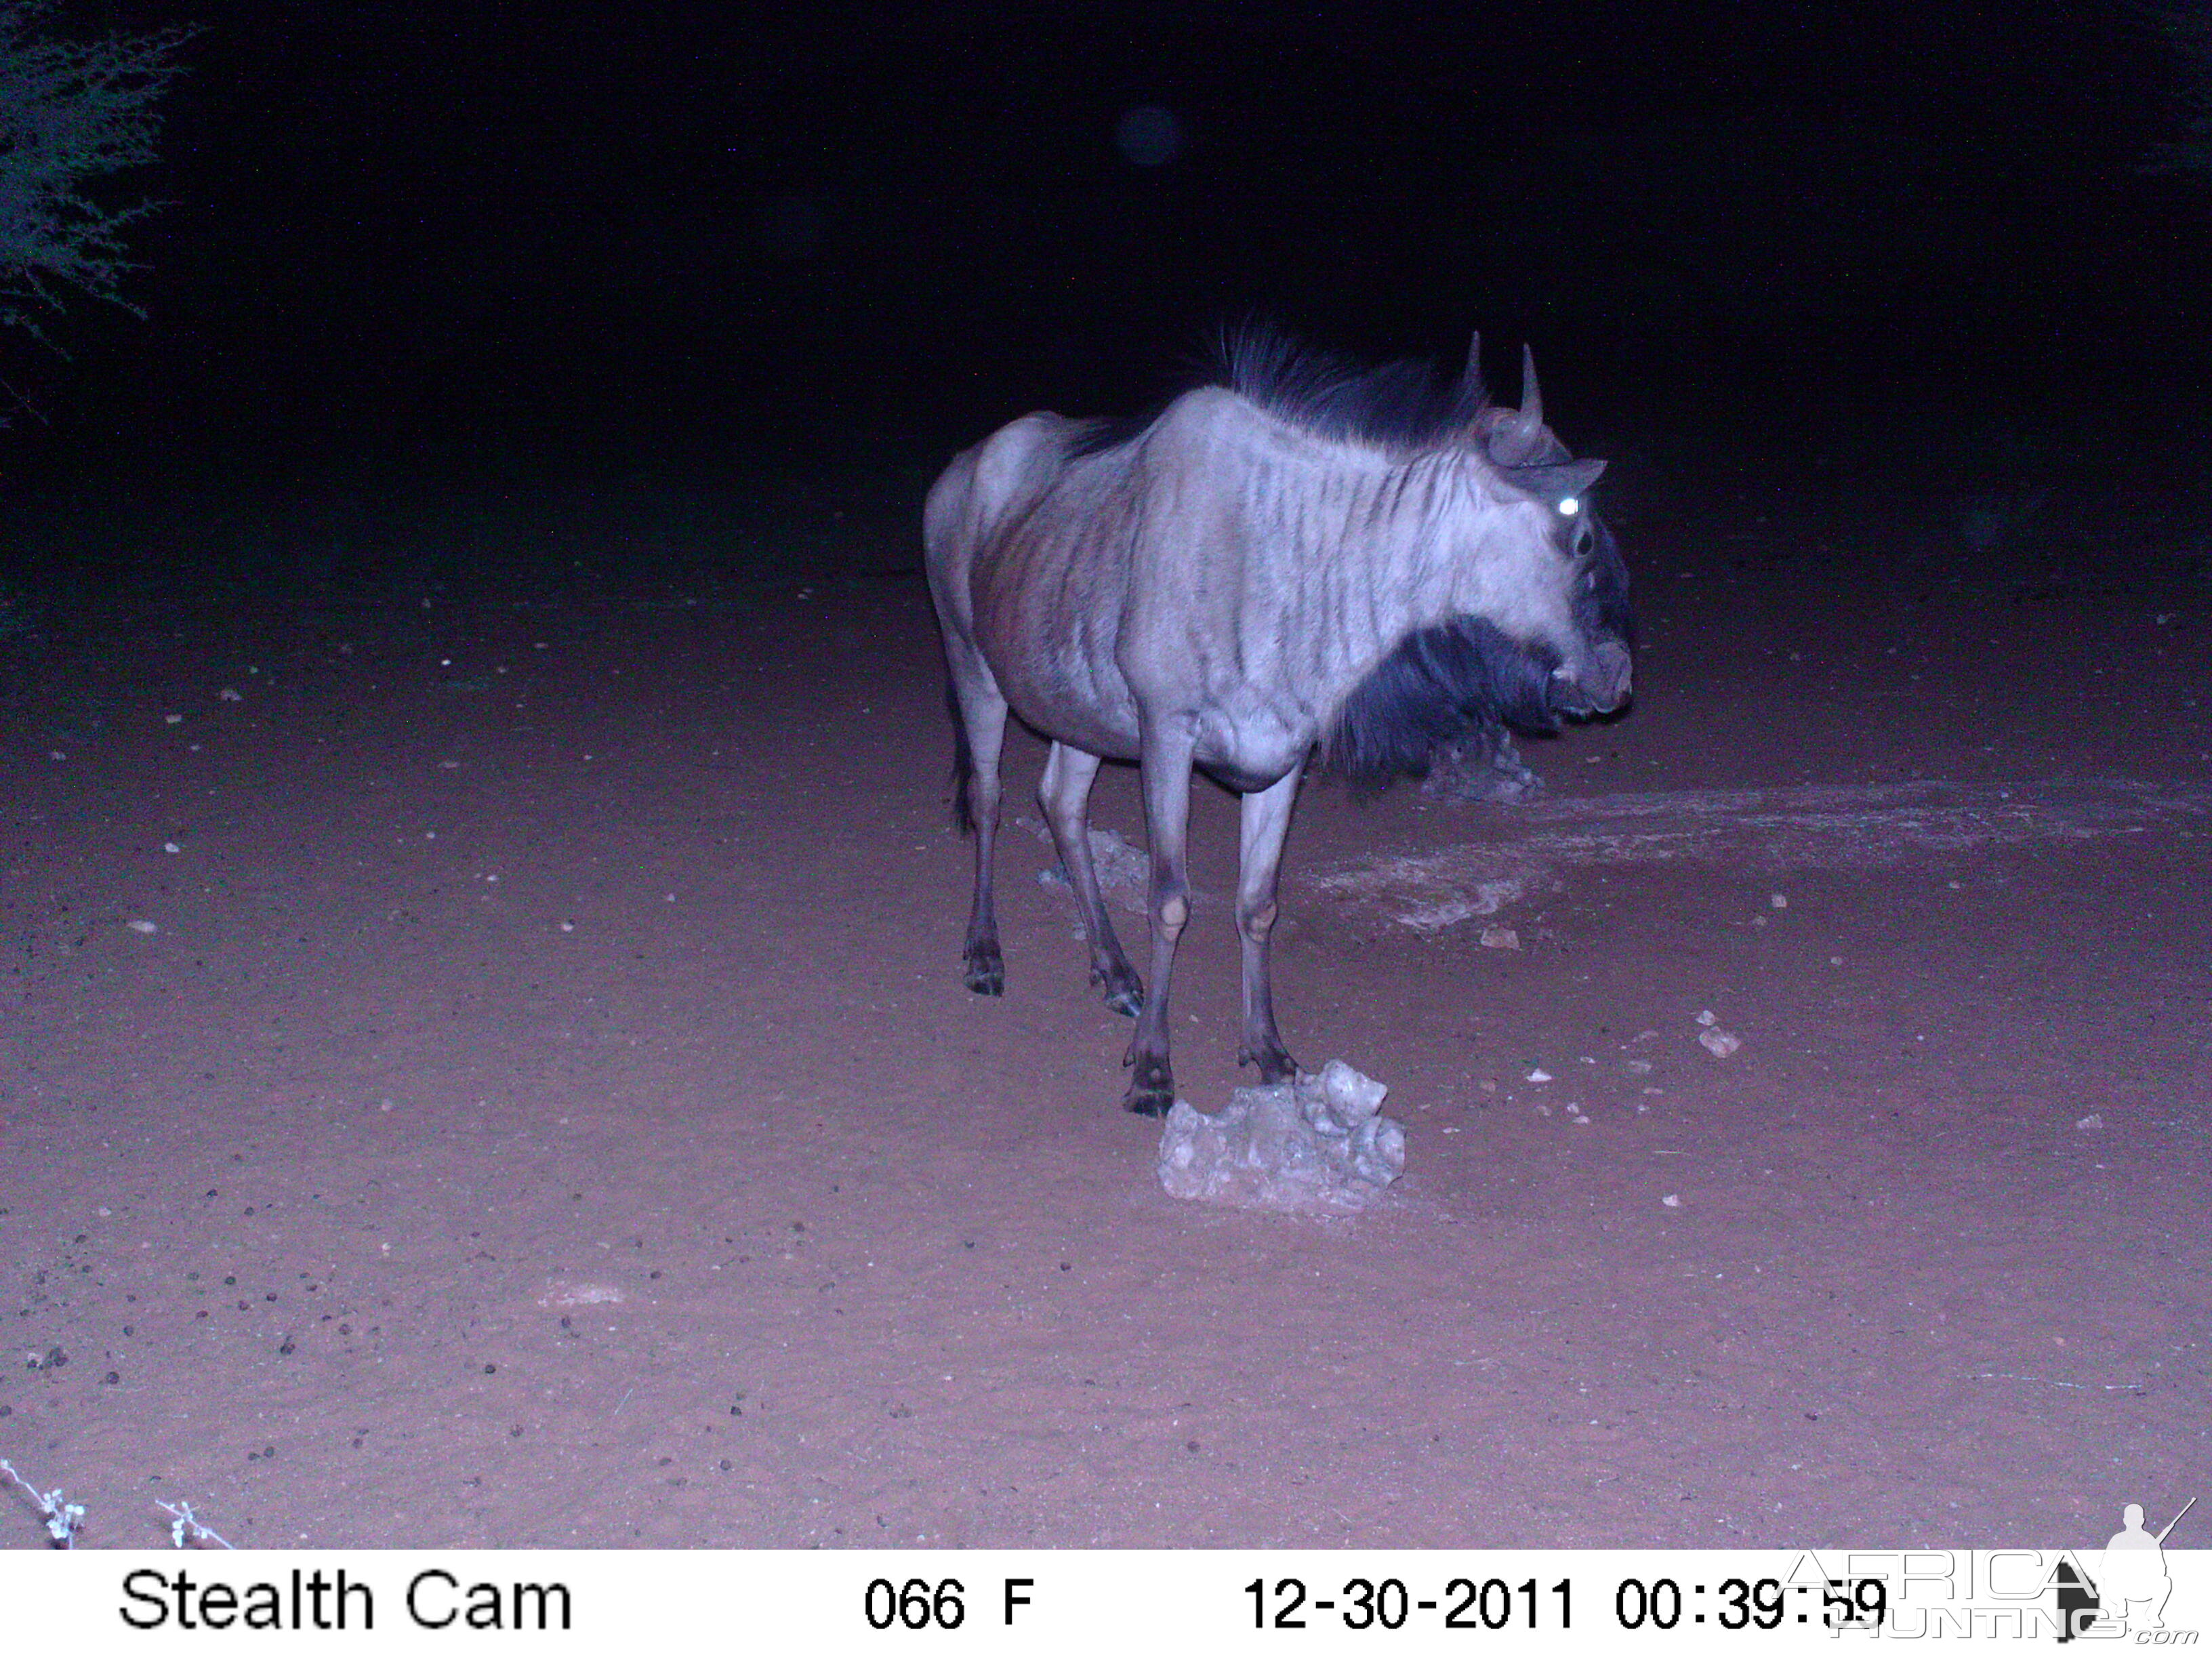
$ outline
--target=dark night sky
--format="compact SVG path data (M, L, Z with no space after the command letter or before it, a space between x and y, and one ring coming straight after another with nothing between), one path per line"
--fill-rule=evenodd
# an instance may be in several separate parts
M9 360L46 402L54 428L10 441L57 453L313 454L416 447L445 453L724 452L750 436L801 447L831 423L953 441L1036 404L1085 412L1144 403L1220 323L1259 313L1355 351L1455 356L1480 325L1502 365L1520 337L1534 340L1565 427L1666 446L1711 438L1780 450L1893 417L1903 426L2100 423L2163 434L2194 424L2209 352L2203 283L2212 181L2145 173L2144 148L2173 131L2171 64L2131 6L1010 5L778 9L652 3L426 5L173 3L70 9L75 24L201 22L148 190L178 204L143 232L144 325L74 311L69 364ZM1173 112L1181 153L1143 166L1116 148L1117 121L1145 106Z

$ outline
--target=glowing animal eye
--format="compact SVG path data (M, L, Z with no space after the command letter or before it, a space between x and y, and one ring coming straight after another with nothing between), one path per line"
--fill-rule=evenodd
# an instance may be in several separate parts
M1570 496L1563 499L1559 503L1559 511L1564 516L1574 516L1580 511L1580 505L1577 498Z

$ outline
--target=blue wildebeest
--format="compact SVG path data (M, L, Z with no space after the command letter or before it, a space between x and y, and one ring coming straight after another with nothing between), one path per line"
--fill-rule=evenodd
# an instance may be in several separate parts
M1263 333L1231 340L1219 382L1188 392L1133 434L1040 412L1014 422L955 459L929 493L925 516L927 573L946 650L957 735L957 819L975 836L975 890L964 951L964 982L979 994L1003 994L1004 970L992 896L1001 745L1009 709L1051 743L1040 799L1085 924L1093 978L1112 1009L1136 1017L1127 1108L1157 1116L1173 1102L1167 1010L1174 950L1188 916L1185 827L1194 768L1243 796L1236 917L1243 958L1243 1060L1272 1084L1296 1074L1271 1010L1269 955L1280 854L1297 784L1315 750L1362 790L1424 771L1438 748L1508 725L1539 730L1624 705L1632 679L1626 570L1585 496L1605 463L1572 459L1544 423L1532 363L1524 354L1522 407L1490 404L1475 362L1448 388L1414 365L1353 370ZM1103 902L1086 832L1087 797L1103 758L1138 763L1150 850L1151 994L1123 953Z

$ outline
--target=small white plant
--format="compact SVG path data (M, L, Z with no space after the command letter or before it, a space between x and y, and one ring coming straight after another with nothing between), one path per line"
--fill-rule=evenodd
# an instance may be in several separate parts
M157 1506L173 1516L171 1532L173 1545L179 1549L185 1548L188 1535L194 1545L213 1544L225 1550L234 1550L235 1547L198 1520L188 1501L173 1505L157 1499Z
M0 1470L37 1504L51 1539L62 1549L72 1549L85 1514L83 1505L64 1501L63 1490L60 1486L42 1493L5 1459L0 1459Z

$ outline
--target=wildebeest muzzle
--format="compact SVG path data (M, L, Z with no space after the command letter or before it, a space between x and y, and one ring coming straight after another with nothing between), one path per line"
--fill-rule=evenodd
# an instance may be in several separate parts
M1553 671L1549 682L1551 705L1557 714L1578 719L1613 713L1626 705L1632 693L1632 656L1627 646L1620 640L1608 638L1598 641L1579 665L1563 665Z

